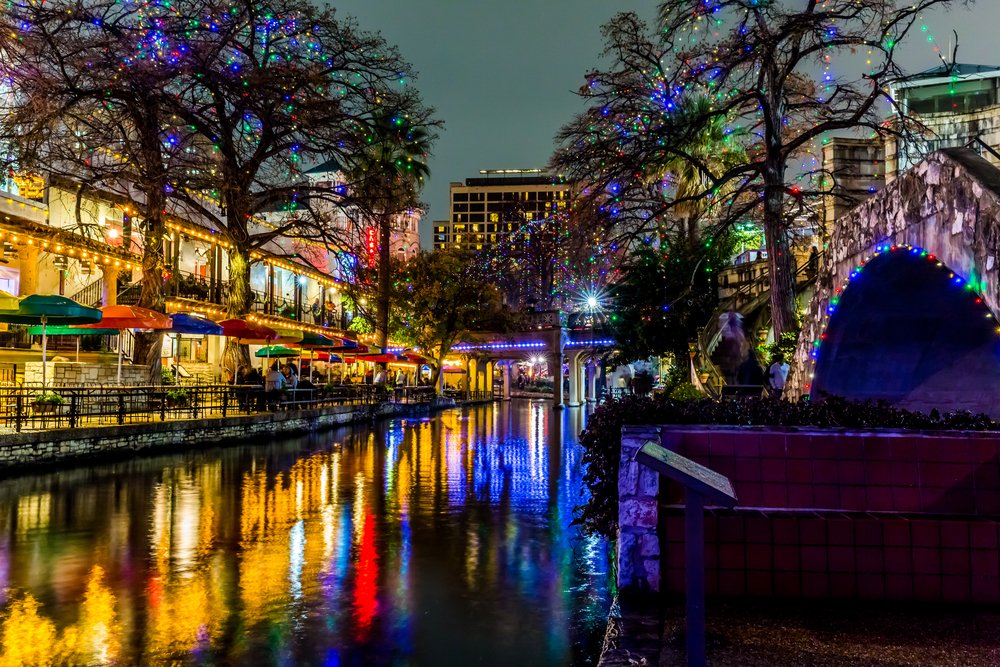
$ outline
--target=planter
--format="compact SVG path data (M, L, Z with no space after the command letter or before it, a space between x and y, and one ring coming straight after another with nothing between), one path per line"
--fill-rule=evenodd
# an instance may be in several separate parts
M61 404L51 403L32 402L32 410L37 414L53 414L58 412Z
M188 407L188 399L181 399L166 397L165 400L165 404L167 408L181 408Z
M709 373L699 373L698 376L699 380L703 385L707 383L709 379L710 375Z

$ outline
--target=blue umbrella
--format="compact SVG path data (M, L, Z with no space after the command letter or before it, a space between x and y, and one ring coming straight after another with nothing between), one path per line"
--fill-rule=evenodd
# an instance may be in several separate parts
M176 313L171 316L171 327L165 331L169 333L199 335L212 335L219 336L223 335L223 329L220 325L205 317L189 313Z
M222 326L207 318L191 313L181 313L170 315L171 327L165 332L176 334L172 351L175 363L179 364L179 335L183 334L194 335L207 335L220 336L224 335Z

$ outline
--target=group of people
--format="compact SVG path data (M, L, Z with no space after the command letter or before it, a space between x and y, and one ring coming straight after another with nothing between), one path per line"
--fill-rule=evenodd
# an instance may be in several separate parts
M241 365L237 371L236 382L241 385L263 385L266 392L273 392L285 389L312 388L311 384L306 380L300 381L298 369L295 364L290 362L282 365L275 361L264 376L258 368L248 368ZM309 387L304 386L309 383Z
M746 386L764 386L772 396L780 397L784 389L789 370L789 366L781 352L776 352L766 374L757 361L756 357L752 353L737 369L736 384Z
M314 323L325 326L335 325L337 321L337 308L333 301L326 301L325 307L318 296L314 300L310 308Z

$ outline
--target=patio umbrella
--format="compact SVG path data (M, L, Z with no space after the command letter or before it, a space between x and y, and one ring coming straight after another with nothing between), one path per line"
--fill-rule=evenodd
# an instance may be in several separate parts
M303 339L304 333L300 330L280 328L275 328L276 336L273 340L273 342L282 344L289 343L297 343Z
M53 326L47 327L46 336L76 336L76 362L79 362L80 346L80 340L82 336L87 335L107 336L118 335L118 330L109 328L93 329L82 330L78 327L64 326ZM43 334L43 327L38 325L28 327L28 334L32 336Z
M18 309L19 298L16 296L1 290L0 291L0 311L10 311Z
M207 335L220 336L224 335L222 326L202 316L191 313L180 312L170 316L171 326L166 332L175 334L175 348L172 352L176 363L180 363L177 359L179 352L179 336L183 334L194 335Z
M273 329L258 323L239 319L230 319L219 322L225 336L236 339L238 343L267 344L277 338L277 332ZM237 369L233 368L233 384L237 384Z
M79 329L106 328L119 329L118 359L117 364L117 383L121 385L121 378L123 351L122 337L124 330L162 330L169 329L171 325L170 319L167 315L141 307L124 305L110 305L100 309L102 316L99 325L82 325Z
M176 313L170 316L171 321L171 325L167 332L172 333L198 335L216 335L220 336L225 335L223 327L209 319L202 316L191 313Z
M18 300L17 309L0 310L0 321L15 324L42 325L42 383L44 388L47 382L47 361L46 357L47 335L48 324L59 325L86 324L101 321L101 311L78 303L64 296L33 294Z
M261 358L268 357L283 358L296 357L300 355L300 351L298 350L279 345L268 346L263 347L255 353L256 357Z
M358 355L357 360L375 363L395 363L401 361L399 356L392 354L370 354L366 355Z

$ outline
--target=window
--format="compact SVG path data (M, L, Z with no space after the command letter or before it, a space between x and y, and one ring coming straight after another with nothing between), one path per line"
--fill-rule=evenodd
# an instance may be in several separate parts
M499 222L500 218L498 213L489 213L488 218L489 222Z

